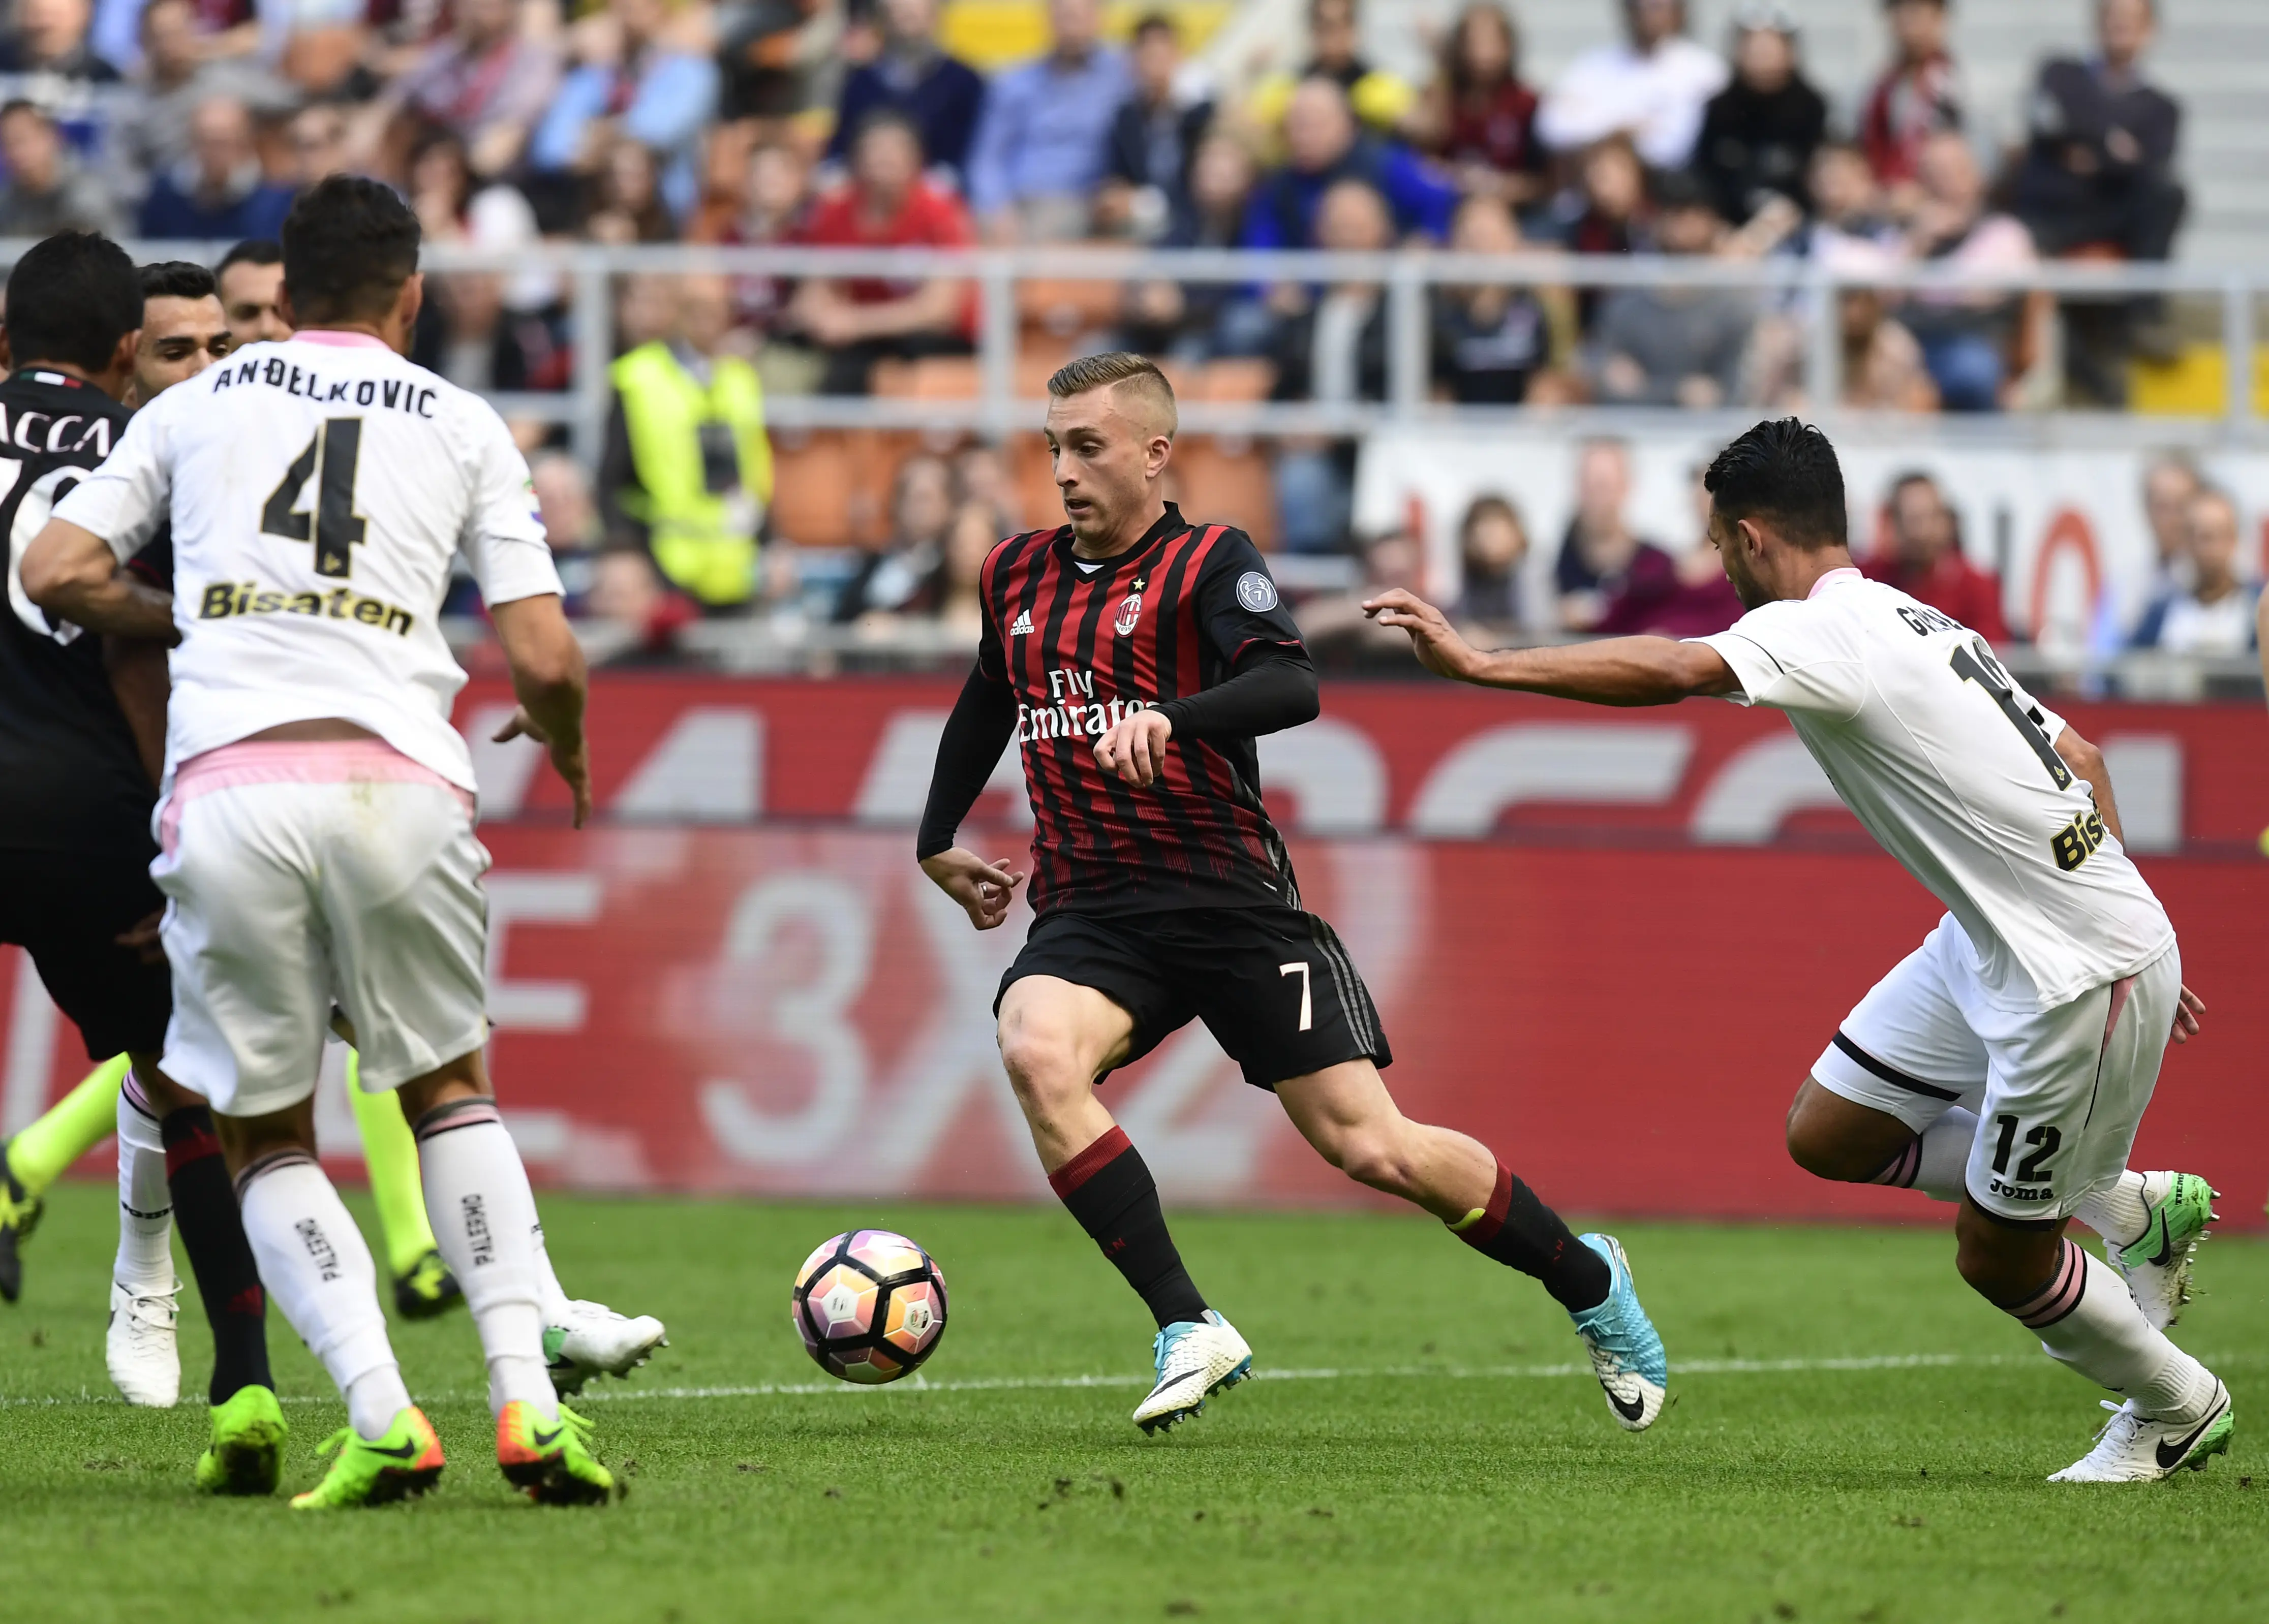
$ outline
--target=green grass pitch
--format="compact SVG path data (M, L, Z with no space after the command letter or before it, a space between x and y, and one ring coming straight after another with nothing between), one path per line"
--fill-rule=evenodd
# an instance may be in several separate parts
M100 1357L112 1198L102 1185L61 1189L27 1252L26 1301L0 1314L0 1586L10 1619L456 1620L1149 1620L1910 1621L2269 1618L2269 1245L2219 1238L2202 1252L2200 1298L2177 1334L2231 1382L2241 1424L2231 1455L2166 1486L2056 1489L2040 1480L2086 1450L2100 1397L1958 1284L1943 1230L1620 1225L1673 1359L1674 1407L1639 1438L1615 1428L1563 1318L1534 1286L1478 1259L1425 1222L1379 1216L1182 1215L1177 1230L1197 1279L1254 1343L1262 1375L1169 1437L1146 1441L1127 1421L1149 1367L1149 1325L1115 1275L1057 1210L548 1200L547 1229L570 1290L667 1317L674 1346L586 1408L631 1496L604 1511L537 1510L512 1497L493 1469L477 1350L467 1319L397 1327L397 1347L452 1456L443 1487L425 1502L371 1512L304 1517L276 1502L203 1502L188 1490L210 1349L188 1291L181 1320L191 1401L172 1413L130 1410L111 1399ZM938 1255L953 1292L950 1330L920 1389L839 1389L807 1362L786 1319L788 1276L811 1244L861 1222L905 1229ZM314 1480L316 1445L344 1415L317 1366L270 1316L292 1437L287 1487Z

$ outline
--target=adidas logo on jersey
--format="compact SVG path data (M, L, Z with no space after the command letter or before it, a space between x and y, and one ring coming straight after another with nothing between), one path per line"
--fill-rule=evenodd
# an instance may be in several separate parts
M1033 625L1029 611L1022 611L1016 616L1009 630L1009 636L1029 635L1033 631Z
M322 594L309 591L292 593L259 587L256 582L220 582L211 583L200 596L199 619L209 620L251 615L293 614L352 621L408 637L415 618L405 609L340 587Z

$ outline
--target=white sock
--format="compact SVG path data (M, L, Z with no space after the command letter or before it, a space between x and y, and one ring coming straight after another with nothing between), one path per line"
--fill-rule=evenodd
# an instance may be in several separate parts
M242 1221L264 1288L292 1327L323 1364L348 1404L351 1425L367 1441L380 1438L410 1400L388 1340L377 1295L377 1273L368 1248L327 1177L307 1153L292 1149L259 1159L239 1174L237 1187Z
M565 1326L570 1313L570 1301L559 1281L550 1259L543 1225L540 1220L532 1227L539 1309L546 1326Z
M2149 1325L2117 1275L2104 1263L2067 1239L2063 1243L2058 1268L2050 1285L2030 1300L2007 1310L2041 1337L2044 1352L2106 1388L2133 1399L2144 1414L2156 1419L2186 1421L2201 1418L2215 1391L2215 1379L2201 1363Z
M116 1109L121 1230L113 1278L130 1291L160 1293L174 1289L176 1281L170 1245L173 1221L164 1148L159 1121L134 1102L122 1088Z
M2115 1181L2086 1194L2073 1210L2074 1218L2115 1245L2125 1245L2140 1238L2149 1222L2149 1214L2144 1200L2145 1175L2129 1170L2121 1173Z
M428 1217L441 1256L460 1284L478 1332L489 1369L492 1413L516 1400L528 1401L547 1421L557 1415L557 1400L543 1359L535 1204L523 1165L491 1098L471 1096L434 1108L415 1123Z

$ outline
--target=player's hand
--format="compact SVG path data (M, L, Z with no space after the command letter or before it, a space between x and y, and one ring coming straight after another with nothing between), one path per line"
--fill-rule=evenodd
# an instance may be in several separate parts
M2186 985L2181 987L2170 1036L2171 1041L2177 1044L2185 1043L2201 1031L2201 1016L2205 1008L2203 1002Z
M1455 631L1440 610L1407 590L1393 588L1364 602L1364 614L1380 625L1402 630L1409 636L1417 660L1431 672L1457 680L1469 680L1480 656Z
M921 867L928 876L965 909L975 928L981 930L995 929L1004 921L1014 893L1028 875L1012 868L1013 860L1003 858L988 864L965 848L954 847L922 860Z
M1093 747L1096 758L1107 771L1115 771L1126 784L1148 787L1164 771L1166 746L1171 736L1171 722L1157 710L1146 708L1127 714Z
M590 817L593 804L587 742L580 731L571 739L554 739L521 707L516 707L513 716L491 738L499 744L524 736L545 747L555 771L570 789L573 801L573 826L580 830Z
M166 960L159 929L164 909L153 911L126 931L118 934L114 939L118 944L134 949L142 963L151 964L164 963Z

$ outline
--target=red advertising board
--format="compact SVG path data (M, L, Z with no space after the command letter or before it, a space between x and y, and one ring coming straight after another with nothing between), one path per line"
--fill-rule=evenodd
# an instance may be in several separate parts
M1295 827L1294 853L1311 905L1333 919L1374 990L1398 1058L1388 1081L1410 1112L1476 1133L1549 1197L1581 1210L1690 1215L1925 1216L1918 1196L1821 1184L1786 1163L1779 1130L1787 1099L1849 1006L1930 927L1937 904L1772 757L1786 724L1719 705L1626 715L1415 685L1327 689L1326 721L1344 732L1263 770ZM540 1179L585 1187L1030 1198L1046 1195L993 1047L989 1002L1026 921L980 936L913 867L907 832L951 685L932 683L746 683L647 678L602 680L593 711L603 821L579 834L556 817L553 786L499 752L483 761L491 876L493 1060L508 1114ZM2166 853L2142 860L2181 931L2187 977L2210 1005L2205 1037L2170 1054L2140 1155L2209 1174L2233 1222L2256 1222L2269 1176L2269 1116L2257 1058L2268 1050L2269 868L2251 842L2269 811L2260 718L2249 709L2073 708L2075 726L2132 747L2122 759L2155 772ZM1110 1081L1105 1095L1178 1201L1315 1203L1367 1200L1320 1163L1199 1028ZM6 1117L12 1126L83 1067L76 1036L48 1008L26 965L0 963ZM1018 848L1004 795L987 810L986 850ZM353 1133L335 1096L322 1111L327 1146L351 1154Z

